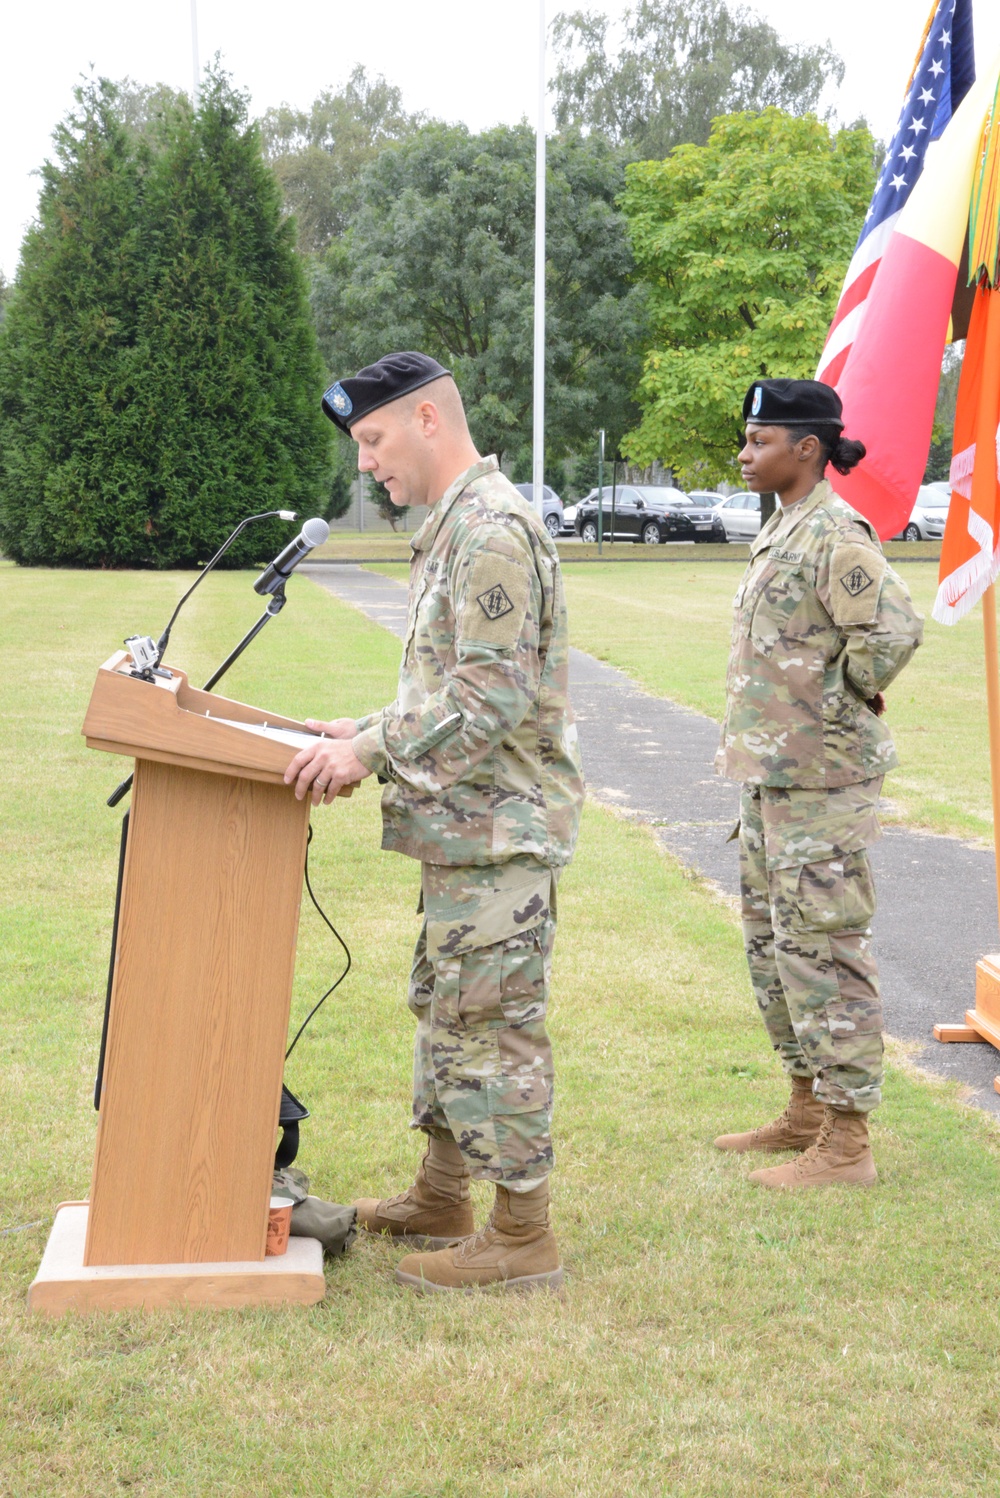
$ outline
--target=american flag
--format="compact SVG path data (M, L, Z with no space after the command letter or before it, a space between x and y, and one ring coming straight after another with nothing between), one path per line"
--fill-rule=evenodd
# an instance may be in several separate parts
M895 132L884 158L880 174L848 271L816 376L830 386L837 386L865 313L867 299L885 248L921 171L929 144L940 136L975 79L972 0L941 0L932 8Z

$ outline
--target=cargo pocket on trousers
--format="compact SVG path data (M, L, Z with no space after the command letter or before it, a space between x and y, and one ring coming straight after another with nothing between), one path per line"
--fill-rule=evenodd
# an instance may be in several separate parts
M827 860L816 861L795 867L782 867L770 873L769 880L777 880L779 908L774 912L779 930L830 933L867 930L875 910L874 886L866 853L860 850Z
M544 1073L537 1071L518 1076L505 1076L488 1079L489 1105L491 1117L501 1117L507 1115L535 1112L549 1107L551 1095L551 1081Z
M501 971L499 1002L505 1024L516 1030L545 1018L545 960L539 936L540 926L529 931L521 932L507 939L503 944L500 967Z
M856 1039L882 1033L883 1026L883 1014L880 1000L873 996L859 998L844 997L826 1002L827 1021L830 1037L836 1046L845 1046Z
M457 1000L458 1019L469 1028L485 1025L496 1028L507 1024L501 1004L502 978L502 961L501 944L494 943L468 952L461 956Z

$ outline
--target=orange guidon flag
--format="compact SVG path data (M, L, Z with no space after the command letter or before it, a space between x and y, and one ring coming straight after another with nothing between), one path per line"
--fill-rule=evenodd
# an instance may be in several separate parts
M942 547L938 592L932 616L941 623L957 623L975 604L1000 573L1000 89L998 85L984 135L981 170L973 194L970 223L970 279L978 281L959 387L950 476L952 494Z

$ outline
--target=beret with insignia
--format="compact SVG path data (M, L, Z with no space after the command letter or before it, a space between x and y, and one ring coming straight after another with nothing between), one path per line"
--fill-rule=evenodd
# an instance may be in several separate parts
M359 371L356 376L336 382L323 394L322 409L338 428L349 435L350 427L378 408L398 399L441 377L451 373L430 356L411 351L390 354Z
M748 390L743 404L743 419L765 425L793 425L820 423L843 429L842 402L837 392L827 385L816 380L762 379L755 382Z

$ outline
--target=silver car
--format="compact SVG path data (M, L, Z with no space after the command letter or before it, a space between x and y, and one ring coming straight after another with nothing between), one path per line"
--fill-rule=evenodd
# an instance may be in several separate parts
M550 486L543 484L543 522L550 535L554 538L558 536L563 527L563 502ZM529 483L521 483L514 486L517 491L530 505L533 501L533 485Z
M897 540L914 541L942 540L951 499L951 487L949 481L937 481L920 487L916 503L907 524L900 533L891 539Z
M759 532L761 523L761 498L759 494L745 491L729 496L714 505L715 512L721 519L725 530L726 540L731 542L748 541L756 537Z

